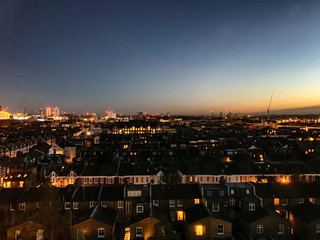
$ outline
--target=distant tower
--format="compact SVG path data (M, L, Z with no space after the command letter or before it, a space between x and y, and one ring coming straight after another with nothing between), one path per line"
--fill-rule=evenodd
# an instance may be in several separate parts
M52 113L53 116L60 116L60 109L58 107L54 107Z
M2 109L1 104L0 106L0 112Z
M43 116L43 111L41 107L39 110L39 115L42 116Z
M170 116L170 112L167 112L167 117L169 117L170 119L171 114Z
M52 116L52 108L50 107L46 107L46 116L47 118Z

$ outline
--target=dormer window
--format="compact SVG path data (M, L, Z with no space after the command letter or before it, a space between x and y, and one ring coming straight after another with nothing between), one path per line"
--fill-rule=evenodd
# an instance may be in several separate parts
M153 202L154 207L155 206L159 206L159 200L158 199L154 199Z
M96 201L90 201L90 208L92 208L96 206Z
M212 206L212 212L219 212L220 208L219 210L219 203L213 203Z
M169 202L169 207L175 207L175 200L174 199L170 199Z
M25 211L26 209L26 204L24 201L23 203L19 203L19 210Z
M65 210L70 210L71 208L71 202L65 202Z
M139 213L143 213L144 211L144 206L142 205L138 205L136 209L136 212Z
M249 211L255 211L255 203L249 203Z

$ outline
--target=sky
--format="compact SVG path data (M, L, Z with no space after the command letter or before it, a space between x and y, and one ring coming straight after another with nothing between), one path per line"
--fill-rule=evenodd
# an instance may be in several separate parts
M34 112L41 107L50 106L59 106L62 111L81 113L88 112L103 113L109 107L118 113L131 114L138 112L182 114L208 114L212 111L218 113L222 111L243 112L265 111L273 94L271 110L320 105L320 0L299 1L295 0L251 0L208 0L181 1L173 0L114 0L89 1L75 0L50 1L44 0L0 0L0 105L12 112L23 109L29 112Z

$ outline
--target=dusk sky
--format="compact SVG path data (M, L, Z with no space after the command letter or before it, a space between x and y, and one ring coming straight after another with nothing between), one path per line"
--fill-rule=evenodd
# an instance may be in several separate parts
M92 112L103 113L109 106L118 113L135 113L139 111L154 113L159 112L177 114L209 114L211 110L217 113L223 111L253 112L266 110L271 94L273 94L272 109L277 109L320 105L320 1L270 0L247 1L243 0L177 1L136 0L94 1L67 0L59 1L31 1L1 0L0 8L0 105L8 107L10 112L25 108L31 113L44 106L58 106L64 111L73 111L77 113Z

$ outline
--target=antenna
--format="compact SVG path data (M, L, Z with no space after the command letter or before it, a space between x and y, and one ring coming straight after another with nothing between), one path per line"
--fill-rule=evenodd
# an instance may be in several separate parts
M269 105L267 109L267 116L269 119L270 115L270 109L272 101L273 95L272 93L270 100Z

